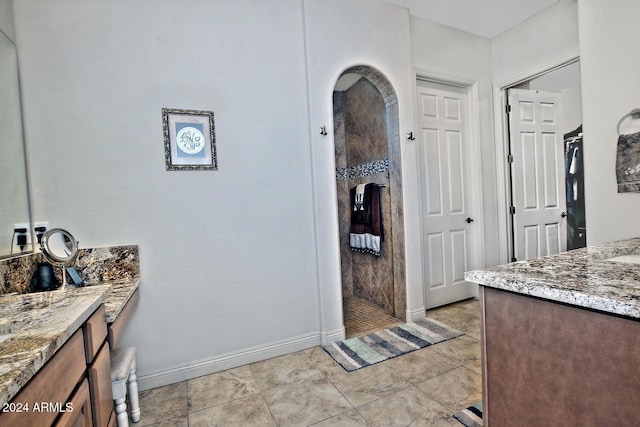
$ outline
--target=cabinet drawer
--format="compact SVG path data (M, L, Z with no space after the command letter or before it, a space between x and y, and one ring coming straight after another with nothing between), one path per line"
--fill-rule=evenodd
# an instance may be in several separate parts
M116 348L116 345L125 327L136 308L139 300L139 290L136 290L114 322L109 325L108 330L108 338L111 348Z
M69 411L61 415L55 425L57 427L92 427L92 414L88 380L85 378L74 394L70 399L70 403L72 406Z
M110 349L108 343L105 342L95 358L88 370L89 385L91 396L93 418L95 427L103 427L108 425L111 413L114 406L111 382Z
M85 332L84 336L85 340L86 358L86 363L90 364L104 341L107 335L106 314L104 305L101 305L86 322L83 328Z
M84 342L82 330L78 330L56 353L40 370L32 379L11 401L19 406L28 405L29 412L7 412L0 414L0 426L6 426L19 427L50 426L64 408L77 384L85 374L86 366L84 350ZM43 410L42 404L50 405L47 410Z

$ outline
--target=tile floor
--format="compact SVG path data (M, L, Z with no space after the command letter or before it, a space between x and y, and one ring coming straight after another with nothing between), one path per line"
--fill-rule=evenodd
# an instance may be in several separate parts
M429 311L427 315L465 332L464 336L349 373L336 364L321 348L317 347L186 381L140 392L142 418L138 426L318 426L463 426L451 417L454 412L481 401L480 320L478 301L473 299Z

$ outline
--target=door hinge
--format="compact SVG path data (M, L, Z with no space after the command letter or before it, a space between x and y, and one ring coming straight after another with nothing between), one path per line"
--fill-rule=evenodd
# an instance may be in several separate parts
M508 163L512 163L514 162L514 158L512 154L509 154L507 157L507 159Z
M509 114L511 111L511 105L509 105L507 104L505 108L506 113Z
M516 210L514 206L510 206L509 210L511 215L514 215L516 212Z

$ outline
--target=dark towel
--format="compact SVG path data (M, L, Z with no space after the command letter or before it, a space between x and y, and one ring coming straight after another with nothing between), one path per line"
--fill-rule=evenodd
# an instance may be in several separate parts
M618 189L618 193L631 192L640 192L640 132L620 135L618 139L617 151L616 170Z
M369 253L379 256L381 252L381 244L383 240L383 235L382 210L380 188L378 184L370 183L366 185L364 193L364 199L362 207L355 207L355 200L356 186L350 190L351 210L350 243L351 250L365 253Z

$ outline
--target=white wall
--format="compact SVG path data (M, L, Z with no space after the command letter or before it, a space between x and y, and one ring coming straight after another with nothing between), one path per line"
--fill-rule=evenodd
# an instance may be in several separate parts
M33 174L34 221L45 220L74 232L83 247L138 243L141 251L142 281L140 306L125 335L125 342L138 345L141 386L152 387L311 346L343 334L332 134L332 92L339 75L345 68L362 63L377 68L389 79L399 99L399 134L413 130L413 74L411 68L410 23L407 9L360 0L276 0L262 6L251 0L237 2L190 0L177 5L169 0L113 1L57 0L48 2L26 0L16 5L16 25L23 72L29 160ZM164 107L215 110L219 166L218 172L165 172L160 108ZM420 251L413 176L403 174L408 287L418 290L408 296L408 312L422 307ZM316 130L327 125L330 134L324 138ZM407 143L401 139L403 160Z
M306 90L302 9L300 0L238 1L184 0L95 1L77 0L22 0L15 4L17 38L23 82L34 218L70 230L79 240L82 247L140 244L142 277L140 306L127 331L124 344L137 344L139 372L144 388L319 344L319 309ZM214 110L219 171L195 172L165 171L161 107Z
M499 35L491 40L492 50L492 58L493 80L496 85L512 84L522 79L529 78L534 74L556 65L571 57L577 57L579 53L577 7L577 0L569 0L560 2Z
M640 107L640 84L638 77L640 70L640 58L637 54L637 21L640 14L640 3L634 0L619 0L604 2L597 0L579 0L579 13L584 127L585 195L588 244L596 244L640 235L640 193L617 193L615 169L617 136L616 127L619 119L633 109Z
M15 32L13 8L13 0L0 0L0 31L4 32L7 37L11 40L15 42Z
M482 212L474 212L474 216L481 217L483 221L484 237L481 264L473 268L480 268L501 263L499 256L499 248L497 212L498 208L496 193L495 147L492 110L491 71L491 40L412 16L411 23L412 63L417 75L426 75L432 78L440 78L446 81L460 81L473 83L477 86L479 134L481 172L482 176L482 189L483 207ZM405 169L416 166L416 161L407 163ZM408 156L418 156L417 152L412 151ZM410 147L415 151L415 143Z

